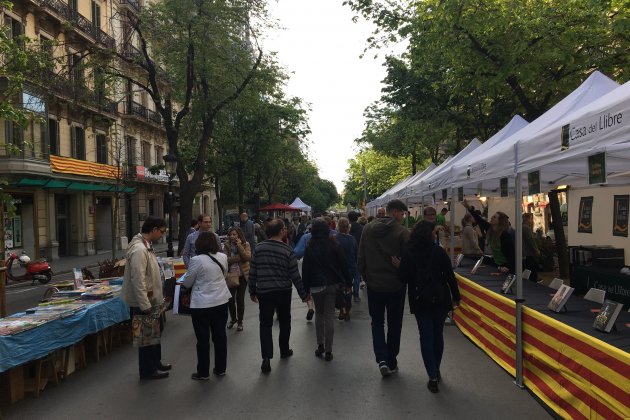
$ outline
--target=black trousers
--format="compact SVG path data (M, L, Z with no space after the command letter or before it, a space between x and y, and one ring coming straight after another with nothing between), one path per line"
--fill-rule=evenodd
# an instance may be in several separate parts
M226 326L228 315L228 306L226 302L225 304L219 306L208 308L191 308L191 314L192 322L197 342L196 346L197 356L197 375L204 377L209 376L210 360L210 335L214 346L215 358L214 368L218 372L225 372L227 359L227 343Z
M229 311L231 321L236 321L240 324L243 324L244 308L245 297L247 286L247 282L244 276L240 276L239 281L239 287L229 289L232 296L228 302L229 306Z
M138 350L139 370L139 374L141 378L150 376L156 372L161 364L161 344L150 345L152 346L139 347ZM131 317L135 315L142 314L142 312L139 307L130 307ZM163 331L164 327L163 317L160 317L160 330Z
M279 346L281 355L289 352L289 342L291 327L291 307L292 289L272 292L257 295L259 303L260 338L262 359L273 359L273 339L272 332L274 313L277 311L280 331L279 336Z

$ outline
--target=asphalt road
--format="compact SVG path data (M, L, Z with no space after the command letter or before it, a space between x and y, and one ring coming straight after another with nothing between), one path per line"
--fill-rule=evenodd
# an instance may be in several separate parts
M54 275L52 281L48 284L42 284L36 281L33 285L32 281L14 282L10 282L6 287L7 314L13 314L37 306L47 288L54 285L55 283L73 279L73 273L64 273L66 274Z
M446 348L442 368L443 381L440 394L431 394L426 387L427 378L420 355L417 327L413 315L405 314L398 374L388 378L381 378L372 353L370 320L367 311L367 303L365 299L353 308L352 321L335 323L334 361L326 362L313 356L316 345L314 323L305 322L306 306L294 296L291 343L296 355L281 361L277 355L272 361L272 371L268 376L260 373L260 353L256 304L248 301L245 314L245 331L228 330L228 364L226 377L212 376L209 382L194 382L189 378L196 366L195 339L190 318L169 313L163 340L163 360L174 365L169 378L156 381L139 381L137 370L137 350L128 344L115 350L98 363L90 362L87 369L76 372L58 386L50 385L36 399L29 396L12 406L3 408L1 417L7 419L207 419L416 419L420 418L471 419L545 419L551 417L527 391L515 386L511 377L461 334L455 325L445 329ZM273 336L277 341L277 326Z

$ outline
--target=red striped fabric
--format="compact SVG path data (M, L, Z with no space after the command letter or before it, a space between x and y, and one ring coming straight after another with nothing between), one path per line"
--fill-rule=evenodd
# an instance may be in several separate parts
M76 159L51 155L50 158L51 169L53 172L74 174L95 177L112 179L116 179L119 173L119 169L114 166Z

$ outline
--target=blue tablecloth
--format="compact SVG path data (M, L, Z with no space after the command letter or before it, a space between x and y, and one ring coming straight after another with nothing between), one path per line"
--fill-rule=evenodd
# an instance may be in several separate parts
M58 319L41 325L33 329L9 336L0 336L0 373L12 368L42 357L57 349L67 347L78 342L86 336L97 332L120 322L130 319L129 307L117 297L93 304L66 318Z

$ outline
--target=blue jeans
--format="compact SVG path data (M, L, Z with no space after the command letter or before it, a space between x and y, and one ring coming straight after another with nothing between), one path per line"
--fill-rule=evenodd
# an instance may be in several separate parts
M397 358L400 348L400 342L406 291L406 286L395 292L378 292L371 290L368 285L367 293L369 313L372 319L371 325L372 331L373 347L377 364L384 361L388 364L389 368L393 369L397 367ZM387 310L387 340L384 331L385 316Z
M421 352L426 371L430 379L436 379L440 366L444 349L443 328L447 313L430 311L424 312L416 312L415 315L419 331Z

